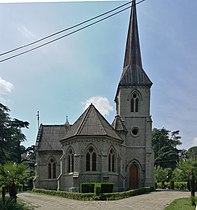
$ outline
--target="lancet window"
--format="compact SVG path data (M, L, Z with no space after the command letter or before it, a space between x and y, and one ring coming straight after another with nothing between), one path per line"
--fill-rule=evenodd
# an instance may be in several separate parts
M69 173L74 172L74 153L72 149L69 149L67 157L67 172Z
M108 156L108 171L111 172L115 172L115 154L113 149L110 149Z
M56 163L54 158L50 158L49 162L48 163L48 177L49 179L53 179L56 178Z
M132 95L131 100L131 112L138 112L139 110L139 97L137 93L135 91Z
M96 171L97 169L97 163L96 165L97 156L95 151L93 147L91 146L90 146L86 154L86 171Z

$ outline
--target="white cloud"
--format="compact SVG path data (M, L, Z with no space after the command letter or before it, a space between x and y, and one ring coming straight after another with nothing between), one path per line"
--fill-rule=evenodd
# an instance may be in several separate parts
M192 146L190 147L197 146L197 137L194 137L192 142Z
M6 95L12 91L14 86L13 85L13 84L5 80L0 77L0 95Z
M111 111L113 111L113 107L111 106L109 101L106 97L98 96L94 96L88 99L84 102L82 102L82 105L84 105L84 110L92 103L101 113L101 114L105 116L110 114Z

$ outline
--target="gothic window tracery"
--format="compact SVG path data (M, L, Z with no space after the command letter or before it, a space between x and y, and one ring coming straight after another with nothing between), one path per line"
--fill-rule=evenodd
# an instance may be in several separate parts
M97 170L97 166L96 161L98 160L96 160L97 158L96 153L93 147L91 146L90 146L86 154L86 171L95 171Z
M69 149L67 157L67 172L69 173L74 172L74 153L72 149Z
M115 172L115 154L113 149L110 149L108 157L108 171L111 172Z
M49 162L48 163L48 178L51 179L55 179L56 177L56 163L54 158L50 158Z
M139 110L139 96L135 91L132 95L131 100L131 112L138 112Z

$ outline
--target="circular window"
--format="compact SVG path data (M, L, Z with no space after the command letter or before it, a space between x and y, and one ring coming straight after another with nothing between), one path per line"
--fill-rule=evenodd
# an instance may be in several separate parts
M139 128L135 127L133 128L132 129L131 133L133 136L137 136L139 133Z

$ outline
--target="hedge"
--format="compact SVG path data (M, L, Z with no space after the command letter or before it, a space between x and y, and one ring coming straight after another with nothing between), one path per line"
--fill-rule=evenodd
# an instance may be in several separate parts
M165 189L180 190L188 190L187 182L174 182L174 185L173 182L163 182L165 183L160 182L156 184L156 188L161 189Z
M80 186L80 192L83 193L97 193L95 192L100 191L100 193L112 193L113 191L113 183L81 183Z
M134 189L136 190L131 190L123 192L107 193L101 193L99 196L94 193L78 193L74 192L58 191L53 190L37 189L33 189L32 192L45 194L49 195L58 196L70 199L82 200L86 201L97 200L116 200L126 198L137 195L148 193L155 190L153 189L155 188L147 187L143 187L145 188Z

